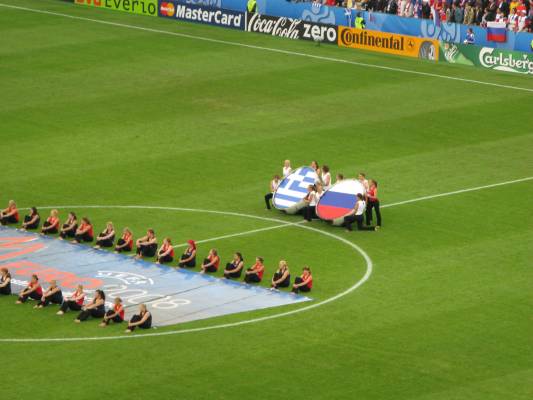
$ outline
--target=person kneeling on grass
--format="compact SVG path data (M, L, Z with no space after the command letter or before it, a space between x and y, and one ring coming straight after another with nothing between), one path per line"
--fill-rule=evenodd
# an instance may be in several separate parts
M33 230L38 229L40 221L40 216L36 208L37 207L31 207L30 212L30 214L25 216L24 218L24 222L22 224L22 229L27 230Z
M245 271L244 281L247 283L257 282L261 282L264 272L263 258L261 257L256 257L256 263Z
M61 305L63 302L63 297L61 289L57 285L56 280L51 280L49 288L44 292L42 298L41 296L40 302L33 308L42 308L47 306L51 303Z
M101 327L107 327L112 320L115 323L119 323L123 322L125 313L124 308L122 304L122 300L118 297L114 299L114 305L113 309L108 310L103 318L102 322L98 325Z
M20 294L16 303L21 304L26 302L29 297L35 300L40 300L42 296L43 292L37 275L33 274L31 278L30 282L26 288L22 290Z
M185 251L180 258L179 267L183 268L184 267L192 268L196 266L196 243L192 240L188 240L188 247Z
M106 229L98 235L96 240L96 244L94 248L98 249L102 247L107 248L109 248L113 246L115 237L115 230L112 222L107 222L106 227Z
M133 246L133 237L132 232L128 229L130 228L124 228L122 237L118 240L117 244L115 247L115 253L125 252L129 252L132 250Z
M140 238L136 241L136 259L140 259L143 257L154 257L156 253L157 249L157 239L153 229L147 229L147 233L144 237Z
M83 286L78 284L76 291L72 295L65 299L62 304L59 311L58 310L57 315L64 315L69 309L75 311L81 311L85 298L85 294L83 290Z
M152 320L152 315L147 309L145 304L140 304L139 309L139 314L134 315L131 319L125 332L130 333L134 331L138 327L142 329L147 329L151 328Z
M62 226L59 233L59 237L62 241L62 239L66 239L67 237L74 238L78 227L77 217L75 213L73 212L69 212L67 220Z
M280 287L290 287L290 274L287 262L284 260L279 261L279 266L272 279L271 284L272 289L276 289Z
M293 285L292 292L296 294L300 291L307 292L311 291L313 284L313 280L310 269L307 265L303 268L303 272L300 277L296 277Z
M11 276L7 268L1 268L0 271L0 294L3 295L11 295L12 292L11 287Z
M80 225L76 231L74 241L73 239L72 243L92 242L94 238L93 227L88 218L87 217L83 217Z
M217 253L217 249L211 249L206 259L205 258L201 267L201 272L199 273L215 273L218 269L220 262L220 258Z
M50 215L44 223L41 229L41 233L44 234L54 234L58 233L60 221L59 223L58 212L58 210L53 209L55 210L51 210Z
M357 193L357 200L354 209L350 215L344 217L343 225L347 231L352 231L352 226L354 222L357 224L357 229L361 231L374 231L379 229L378 227L370 226L363 226L363 215L365 211L366 204L363 198L363 194Z
M170 263L173 261L174 255L174 248L173 248L171 243L171 239L167 237L163 241L163 243L157 253L156 259L157 259L156 263L158 264L165 263Z
M19 219L19 215L18 210L16 204L14 200L9 200L7 208L4 209L0 211L0 221L1 225L13 224L18 223Z
M242 274L244 267L244 261L241 252L236 252L231 263L227 263L224 272L224 276L226 279L235 278L240 278Z
M105 295L103 291L99 289L95 291L95 295L91 303L83 307L81 311L78 315L74 322L79 323L86 320L90 317L101 319L105 316Z

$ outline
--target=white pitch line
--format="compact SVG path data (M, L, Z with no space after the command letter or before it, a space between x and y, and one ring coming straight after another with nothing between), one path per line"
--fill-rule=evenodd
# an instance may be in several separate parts
M491 188L506 185L528 181L533 180L533 176L519 179L492 184L470 188L462 189L454 191L437 194L425 196L408 200L383 205L381 208L391 207L406 204L427 200L459 194Z
M83 17L67 14L0 3L0 7L56 16L101 24L162 34L228 45L272 52L289 55L309 58L324 61L333 62L397 72L419 75L429 77L452 80L462 82L528 92L533 92L533 88L528 88L463 78L452 76L439 74L373 64L347 60L333 57L320 56L312 54L254 45L193 35L143 27L139 26Z
M301 221L296 223L287 223L268 227L251 230L238 233L231 234L195 241L196 244L204 243L214 241L241 236L247 235L255 233L282 228L298 225L305 221ZM188 246L188 243L181 243L172 247L176 248Z

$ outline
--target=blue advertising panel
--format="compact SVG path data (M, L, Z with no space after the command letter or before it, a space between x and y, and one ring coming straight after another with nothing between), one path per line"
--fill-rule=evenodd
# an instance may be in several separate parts
M200 5L187 4L173 0L169 1L163 1L159 0L158 14L160 17L171 18L190 22L194 22L244 30L246 23L246 17L244 12L237 11L208 6Z
M418 37L430 38L453 43L463 43L469 25L441 22L436 24L433 20L400 17L393 15L381 13L361 12L361 16L366 20L366 29L386 32L403 34ZM348 26L353 26L356 15L359 11L337 7L330 7L313 3L292 3L285 0L258 0L258 13L274 16L282 16L326 24ZM502 43L487 41L486 29L476 26L472 26L475 36L476 44L482 46L531 52L531 42L533 38L533 34L524 32L516 33L510 31L507 35L507 42ZM234 0L218 0L225 7L229 7Z

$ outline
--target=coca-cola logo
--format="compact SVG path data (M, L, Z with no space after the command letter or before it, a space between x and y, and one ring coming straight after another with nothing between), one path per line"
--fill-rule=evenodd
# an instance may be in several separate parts
M305 21L298 19L283 17L275 17L266 15L254 14L248 13L246 31L262 33L285 38L295 39L312 40L316 42L323 42L333 44L337 44L338 31L336 26Z
M298 39L300 35L299 25L301 24L302 20L283 17L278 18L278 17L263 16L259 14L249 14L249 18L247 26L247 31L268 34L275 36L293 39Z

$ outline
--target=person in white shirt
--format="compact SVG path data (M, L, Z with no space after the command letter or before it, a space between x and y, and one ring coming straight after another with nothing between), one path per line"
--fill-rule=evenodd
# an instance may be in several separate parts
M275 192L279 186L279 185L281 181L279 175L274 175L274 176L270 183L270 192L268 193L264 196L266 205L266 207L269 211L271 208L271 201Z
M283 176L284 178L288 176L291 172L292 171L291 164L290 160L286 160L284 161L283 172Z
M323 187L324 190L328 190L331 186L331 176L329 168L327 165L323 165L322 169L321 180Z
M365 190L365 192L368 191L369 187L369 184L367 179L366 178L366 174L362 172L360 174L359 172L358 179L360 181L363 186Z
M508 30L512 31L516 31L518 27L518 16L516 13L515 8L511 9L508 19L508 24L507 26Z
M310 165L311 168L314 169L317 176L317 178L316 182L320 182L321 176L321 170L317 161L313 160Z
M303 210L304 219L310 222L313 218L317 218L316 213L316 207L318 200L322 192L322 187L318 182L317 184L308 186L308 193L304 199L306 205ZM320 194L317 192L320 191Z
M343 227L344 225L347 231L352 231L352 225L355 221L358 230L367 231L374 231L378 229L378 227L370 226L363 226L363 215L365 211L366 205L363 195L358 193L357 196L357 200L352 213L344 218Z
M344 175L340 173L339 172L336 176L336 180L335 183L338 183L344 180Z

